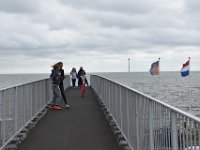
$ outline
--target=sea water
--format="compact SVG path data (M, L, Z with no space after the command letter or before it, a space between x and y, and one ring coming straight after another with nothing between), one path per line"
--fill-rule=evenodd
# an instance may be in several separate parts
M30 82L33 82L39 80L44 79L49 77L49 74L0 74L0 89L11 87L19 85Z

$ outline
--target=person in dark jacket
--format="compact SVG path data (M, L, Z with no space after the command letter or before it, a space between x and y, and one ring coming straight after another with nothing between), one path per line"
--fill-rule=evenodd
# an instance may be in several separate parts
M59 86L61 94L65 104L65 107L68 108L70 107L67 102L67 101L64 91L64 86L63 81L65 78L63 66L63 63L62 62L58 62L58 64L60 67L61 76L61 80Z
M84 75L86 75L86 73L84 69L82 68L84 67L80 67L79 71L78 72L77 79L78 77L78 86L80 87L82 84L82 80L81 76Z

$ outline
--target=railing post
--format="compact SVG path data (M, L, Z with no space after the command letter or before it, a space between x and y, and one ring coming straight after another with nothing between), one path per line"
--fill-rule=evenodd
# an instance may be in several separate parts
M154 150L154 142L153 127L153 109L152 111L153 107L152 108L153 104L153 103L149 101L149 140L150 144L149 147L150 145L150 150Z
M121 86L119 86L120 90L119 96L120 95L119 99L120 101L120 128L123 129L123 126L122 119L123 121L122 116L123 111L122 108L122 91Z
M2 135L3 131L2 122L3 121L2 118L3 117L2 112L3 114L2 109L3 109L2 100L3 93L4 92L0 91L0 147L1 147L3 143L2 142Z
M6 108L7 104L6 104L7 90L4 90L3 94L2 103L2 107L3 105L2 110L3 110L2 113L3 114L2 117L2 144L4 144L6 140L5 129L6 125L5 127L6 119Z
M137 136L136 134L137 140L137 150L140 150L140 138L139 134L140 136L139 131L139 117L138 110L138 106L139 102L138 104L139 99L138 96L140 95L136 94L136 100L135 98L136 104L135 102L136 106L135 105L136 111L135 109L136 113L136 132Z
M45 80L46 84L46 103L48 103L49 99L50 95L49 97L49 89L48 84L48 80L47 79Z
M17 95L18 97L17 89L19 88L15 87L14 90L14 95L15 93L14 99L15 107L14 105L15 113L15 117L14 121L15 127L15 132L17 132L18 128L18 105L17 107L18 102L17 99L18 101Z
M22 98L23 103L22 107L23 113L23 124L25 124L26 120L25 115L26 117L26 110L25 112L26 103L25 105L26 101L25 103L26 99L26 89L25 91L26 87L25 88L26 85L27 84L23 85L23 100Z
M177 115L173 110L171 113L171 132L172 146L172 150L178 150L178 145L177 130L177 126L176 122L177 120L176 115Z
M109 95L108 102L108 107L110 111L111 105L111 84L108 84L108 91ZM108 81L107 80L107 82L108 82Z
M129 119L131 114L128 113L130 113L129 108L129 91L130 90L126 89L126 93L127 97L126 96L127 100L127 111L126 109L127 113L127 121L128 135L128 139L130 139L130 120ZM128 141L129 143L131 142L129 141ZM131 144L130 143L130 145L131 145Z
M29 106L30 110L29 109L30 113L30 116L33 117L33 112L32 114L33 110L32 112L32 106L33 102L32 104L33 99L32 90L32 84L29 85L30 99L30 108Z

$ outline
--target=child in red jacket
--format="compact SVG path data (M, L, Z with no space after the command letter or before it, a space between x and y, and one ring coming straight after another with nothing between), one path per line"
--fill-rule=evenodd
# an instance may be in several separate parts
M88 86L88 82L86 76L87 75L82 74L81 77L82 81L81 90L81 96L84 97L85 95L85 85L87 84Z

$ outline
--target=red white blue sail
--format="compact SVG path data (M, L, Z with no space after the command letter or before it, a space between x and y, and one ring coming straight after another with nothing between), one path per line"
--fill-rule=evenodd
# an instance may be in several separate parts
M189 67L190 63L190 60L189 60L184 64L183 65L183 66L181 70L181 76L184 77L188 76L190 71L190 65Z

